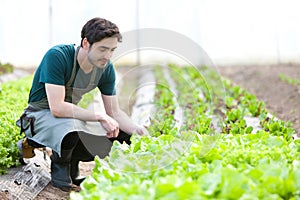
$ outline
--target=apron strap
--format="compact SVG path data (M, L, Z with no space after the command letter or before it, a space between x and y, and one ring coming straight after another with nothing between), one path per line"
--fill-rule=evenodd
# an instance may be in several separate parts
M76 62L77 57L80 47L81 46L78 46L75 51L74 59L73 64L73 66L70 79L69 80L66 85L67 87L71 87L72 83L74 80L76 73L76 68L77 60ZM89 85L93 84L93 83L95 80L97 72L97 68L95 67L94 66L93 70L90 80Z
M76 62L77 57L80 47L81 46L78 46L75 51L73 63L73 66L70 79L69 80L66 85L67 87L71 87L71 85L75 77L76 73L76 66L77 60Z
M93 70L90 80L89 85L92 85L94 82L96 78L97 71L97 67L94 67ZM98 83L97 82L97 84L98 84Z

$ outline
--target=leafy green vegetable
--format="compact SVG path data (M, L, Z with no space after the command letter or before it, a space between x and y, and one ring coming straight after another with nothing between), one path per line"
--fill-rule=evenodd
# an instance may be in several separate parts
M294 131L289 124L278 120L267 118L267 112L263 103L258 101L256 97L237 86L233 86L228 80L223 80L225 91L220 87L219 82L214 83L214 79L219 77L207 67L202 67L200 72L193 67L179 67L171 65L171 74L176 82L179 93L177 100L184 109L185 124L179 129L174 128L174 112L175 107L173 95L169 90L162 74L156 71L156 76L162 83L157 88L155 103L157 111L149 129L151 136L133 136L131 146L114 142L110 155L104 159L96 158L96 166L91 175L82 185L82 191L78 193L71 193L71 199L202 199L297 199L300 195L300 142L291 140L291 135ZM261 119L262 130L252 134L253 127L247 125L243 117L250 114ZM219 120L218 124L222 125L223 131L218 133L216 128L212 127L213 117ZM212 88L216 88L213 95L208 95L212 92Z

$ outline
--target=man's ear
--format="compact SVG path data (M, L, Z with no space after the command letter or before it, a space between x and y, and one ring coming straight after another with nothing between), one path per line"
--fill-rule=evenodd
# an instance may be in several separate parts
M87 48L88 49L90 45L87 39L88 38L84 38L82 42L83 48Z

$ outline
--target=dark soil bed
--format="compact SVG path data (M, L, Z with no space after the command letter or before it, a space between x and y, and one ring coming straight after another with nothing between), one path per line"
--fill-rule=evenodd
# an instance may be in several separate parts
M259 100L264 101L270 113L282 120L291 122L297 133L300 133L300 91L299 87L290 84L281 80L279 75L282 74L295 79L300 79L300 65L290 65L266 66L234 66L218 67L218 70L221 76L231 80L236 84L247 90L251 93L257 96ZM59 199L61 200L69 198L69 193L65 192L53 187L49 184L37 197L36 200L53 199ZM121 102L120 106L128 112L128 104L133 104L128 97L124 97L125 93L130 94L130 92L124 90L120 98ZM81 163L80 167L82 175L88 175L94 167L93 161L88 163ZM126 79L123 84L125 84L137 78L135 73L127 73ZM8 193L0 192L0 199L5 199ZM128 72L127 68L123 69L118 69L124 73ZM135 77L129 77L129 74L133 74ZM122 104L123 101L126 104Z
M259 100L264 101L269 112L274 115L278 118L285 121L292 123L294 128L299 136L300 132L300 87L296 85L291 84L286 81L283 81L280 77L282 74L286 77L291 77L289 78L300 80L300 65L290 64L284 65L256 66L242 66L220 67L218 69L221 75L239 85L251 93L257 96Z

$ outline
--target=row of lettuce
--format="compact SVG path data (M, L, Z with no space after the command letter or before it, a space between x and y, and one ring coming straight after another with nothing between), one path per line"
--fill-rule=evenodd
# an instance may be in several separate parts
M146 136L133 135L131 146L115 142L109 156L103 159L95 158L96 165L91 174L81 185L82 189L80 193L71 193L71 199L207 199L296 199L300 198L300 142L292 140L292 136L295 132L290 124L277 119L268 113L263 102L258 101L256 97L229 81L219 77L215 70L209 68L179 67L170 64L167 68L177 85L177 93L170 90L161 70L162 66L155 67L154 71L156 78L156 94L153 102L156 106L156 110L151 118L150 135ZM176 126L176 105L181 107L184 112L183 122L180 127ZM245 118L247 116L258 119L260 128L254 132L254 128L247 124Z
M14 71L14 66L12 64L8 63L1 63L0 61L0 75L11 73Z
M176 83L178 95L169 89L168 82L164 77L160 66L154 68L156 79L156 94L153 102L156 107L156 111L151 118L150 135L141 137L134 135L130 146L115 142L109 156L104 159L95 159L96 165L91 174L82 185L82 191L78 193L71 193L71 199L214 199L296 199L300 197L300 146L299 141L293 141L291 136L295 133L290 124L277 119L269 115L263 102L258 101L256 97L229 81L223 79L213 70L209 68L179 67L175 65L168 65L168 70L171 76ZM0 174L7 172L8 168L18 165L18 150L15 143L24 136L19 134L19 128L14 124L27 105L27 99L32 79L31 76L0 85L0 104L1 108L0 123ZM246 123L245 116L250 116L259 119L261 129L252 135L253 128ZM183 123L178 127L175 113L178 105L183 109L184 115ZM89 105L83 99L83 105Z
M16 120L20 117L24 109L27 105L27 101L31 82L33 77L25 77L15 81L11 81L0 85L0 139L0 175L7 172L8 168L19 165L18 158L18 154L19 152L16 144L18 140L24 137L23 135L20 135L20 129L15 125Z
M33 76L27 76L17 80L7 82L0 85L0 142L0 175L7 173L9 168L11 167L20 165L19 158L19 151L17 147L17 141L24 138L24 133L20 134L20 129L16 126L16 122L19 118L27 106L27 102L31 84ZM80 103L80 107L87 107L93 99L93 95L95 91L85 96Z

